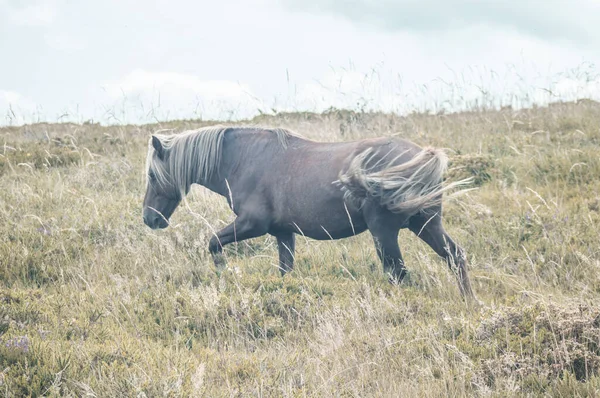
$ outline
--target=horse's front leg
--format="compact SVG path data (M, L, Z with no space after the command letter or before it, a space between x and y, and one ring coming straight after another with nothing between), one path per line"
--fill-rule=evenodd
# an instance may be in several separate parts
M225 261L222 255L223 247L228 244L245 240L261 236L266 234L268 230L268 226L265 222L265 218L259 217L251 217L240 215L230 224L218 232L209 240L209 250L216 266L224 265Z
M278 247L279 257L279 264L281 275L284 276L285 274L293 269L294 262L295 246L295 234L291 232L287 233L280 233L276 235Z

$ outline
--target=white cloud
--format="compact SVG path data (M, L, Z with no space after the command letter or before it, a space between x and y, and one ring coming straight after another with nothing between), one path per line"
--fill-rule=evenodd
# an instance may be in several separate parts
M120 121L139 118L143 120L154 120L161 117L174 118L224 118L246 117L252 114L261 103L252 94L250 88L246 85L227 80L204 80L197 76L188 74L169 72L152 72L141 69L136 69L120 80L104 83L104 91L108 96L108 100L116 104L109 111L114 117ZM115 116L115 109L119 110L119 116Z
M44 36L45 41L47 45L51 48L59 51L68 52L80 51L86 48L86 44L84 40L77 36L71 35L64 33L52 33Z
M368 24L377 29L392 31L405 31L440 34L440 32L455 31L474 26L492 26L505 30L515 30L523 34L551 41L566 39L578 45L596 46L600 41L600 29L596 19L600 9L600 4L595 0L572 0L567 7L563 2L550 2L543 0L529 0L525 2L514 0L497 1L447 0L308 0L281 0L285 6L294 10L305 10L316 14L325 13L341 16L350 20Z
M559 72L588 61L600 66L597 47L600 24L594 24L600 5L597 0L576 0L568 7L536 0L518 5L515 0L482 2L467 0L321 0L229 0L210 2L157 0L152 7L141 6L141 0L70 1L60 0L0 0L0 54L14 54L20 62L0 62L0 88L25 94L42 108L49 120L66 120L64 114L77 120L116 121L137 123L178 118L240 118L254 115L259 110L320 110L332 107L363 107L403 113L418 110L460 109L486 100L508 105L515 98L549 98L543 87L568 96L595 90L576 74L557 76ZM0 108L0 124L5 123L6 108ZM222 23L224 14L229 22L226 29Z
M34 102L30 100L18 93L13 91L4 90L0 90L0 108L6 108L10 106L17 106L30 109L36 108Z
M37 112L36 105L33 101L18 93L13 91L4 90L0 90L0 124L5 123L9 125L17 125L22 124L28 121L30 122L34 120L34 116Z
M7 13L9 21L17 25L26 26L47 26L52 24L55 20L58 14L58 5L56 1L52 0L40 0L31 4L25 5L21 5L17 7L8 5Z
M351 108L364 107L368 109L376 105L381 109L392 110L397 102L392 94L388 89L393 91L393 87L387 85L381 80L381 76L375 73L366 74L353 70L340 69L330 71L324 78L301 85L294 100L293 108L300 109L309 109L321 111L330 107L341 108Z
M294 97L276 107L280 110L307 110L322 111L331 107L383 111L404 114L414 111L453 112L481 107L488 108L496 108L509 105L516 108L527 107L534 104L543 105L553 101L569 101L585 98L600 100L600 73L593 64L584 64L557 74L539 74L534 65L522 64L492 70L486 67L468 67L457 70L446 70L438 78L405 84L401 77L384 68L373 68L368 74L350 69L342 69L332 70L322 79L300 85Z
M560 80L550 89L553 96L564 100L586 98L600 100L600 80L592 81L583 81L575 79L571 77L567 77Z
M188 74L165 72L149 72L142 69L136 69L119 81L113 82L109 82L106 86L107 92L114 97L120 97L122 93L129 94L144 94L150 91L160 92L162 94L173 94L192 93L201 97L216 98L240 98L250 91L248 87L237 83L225 80L203 80L196 76Z

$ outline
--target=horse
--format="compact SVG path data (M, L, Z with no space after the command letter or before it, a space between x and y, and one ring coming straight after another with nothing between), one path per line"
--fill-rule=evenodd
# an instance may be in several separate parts
M442 196L445 191L469 183L467 179L443 185L443 174L447 167L447 157L443 150L428 146L422 148L413 142L397 137L379 137L346 142L316 142L287 129L246 126L227 126L217 125L175 134L153 134L149 137L146 164L146 190L143 202L143 222L152 229L166 228L172 215L193 184L199 184L224 197L236 217L233 222L215 233L209 242L208 249L216 266L223 265L222 248L228 244L269 234L277 239L279 267L282 277L294 268L296 233L317 240L337 240L360 234L368 230L372 236L376 252L390 281L400 283L407 272L398 242L399 230L408 228L444 259L457 276L460 292L464 298L475 299L468 276L465 252L446 232L442 223Z

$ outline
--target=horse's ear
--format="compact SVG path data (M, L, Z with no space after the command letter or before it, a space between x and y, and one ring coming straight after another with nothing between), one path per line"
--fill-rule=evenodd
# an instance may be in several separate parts
M162 160L164 157L164 149L161 141L156 136L152 136L152 144L154 148L157 153L159 158Z

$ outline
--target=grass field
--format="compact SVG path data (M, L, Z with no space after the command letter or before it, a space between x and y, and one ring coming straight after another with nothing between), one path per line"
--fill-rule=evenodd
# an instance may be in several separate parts
M174 396L587 396L600 396L600 105L590 100L523 110L477 111L446 115L414 114L406 117L345 111L264 115L247 122L288 128L310 138L333 141L398 134L417 143L447 148L451 161L448 178L474 177L478 189L445 203L446 230L467 250L473 287L484 306L470 309L462 300L454 276L433 251L408 231L401 231L400 242L410 274L400 287L387 283L368 233L331 243L298 238L296 269L282 280L276 267L277 255L274 238L266 237L232 245L227 249L228 267L217 273L206 249L212 232L234 219L224 199L196 186L172 218L172 227L154 232L142 223L141 208L144 190L144 162L149 134L159 128L187 129L212 123L187 121L141 126L45 124L0 128L0 334L0 396Z

